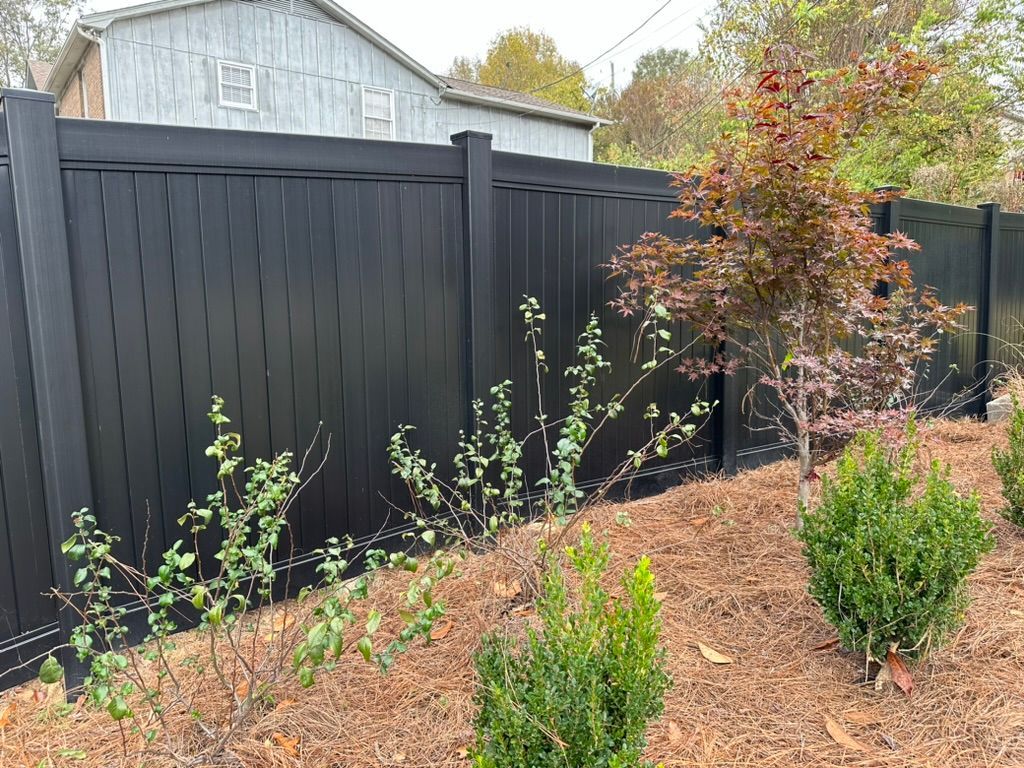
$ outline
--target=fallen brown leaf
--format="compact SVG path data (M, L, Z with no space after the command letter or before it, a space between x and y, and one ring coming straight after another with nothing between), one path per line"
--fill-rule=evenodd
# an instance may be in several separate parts
M535 611L534 607L525 605L523 606L518 606L512 609L511 615L518 617L525 617L533 615Z
M288 698L290 699L284 699L277 703L275 709L280 710L296 704L296 700Z
M236 699L240 701L244 700L248 696L250 688L249 684L247 680L243 680L235 687L234 691Z
M660 603L664 602L664 601L668 596L668 592L655 592L653 595L654 600Z
M708 517L701 517L699 518L691 519L689 522L690 525L696 527L700 527L706 524L711 519Z
M847 748L857 751L867 751L863 745L848 734L835 720L826 715L825 720L826 730L831 738L837 743Z
M733 664L733 659L698 641L697 645L700 652L705 659L714 664L722 665Z
M17 708L17 704L14 701L6 706L0 714L0 731L10 725L14 714Z
M811 651L818 651L830 649L838 646L839 642L838 638L834 638L829 640L812 647Z
M433 628L430 633L430 639L436 641L440 640L447 636L453 627L453 621L449 619L438 625Z
M275 743L290 755L294 757L299 757L299 745L301 737L295 737L291 738L279 732L274 732L272 738Z
M914 688L914 684L910 673L905 663L899 655L899 654L890 649L887 654L887 661L889 666L893 682L909 697L911 696Z
M496 596L509 599L517 596L521 593L522 589L518 580L512 579L511 580L497 581L493 583L493 591Z
M274 616L271 627L271 632L266 635L264 639L268 642L272 642L276 635L285 631L295 624L296 619L293 614L286 612L282 612Z
M678 744L682 742L684 737L682 732L678 725L675 721L670 721L668 729L668 738L670 743L674 744Z

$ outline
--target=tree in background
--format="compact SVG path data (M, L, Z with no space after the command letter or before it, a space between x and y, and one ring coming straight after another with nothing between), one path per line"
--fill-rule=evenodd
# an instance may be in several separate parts
M1024 25L1020 0L719 0L706 27L707 33L701 50L723 73L756 70L764 49L781 39L809 53L813 70L824 75L846 65L854 54L876 55L896 41L934 60L941 67L906 111L881 119L873 136L845 158L840 173L861 190L894 183L918 197L971 205L984 201L1005 171L1007 159L1016 142L1005 130L1004 109L1020 102L1024 51Z
M615 120L615 124L595 133L595 158L602 162L682 170L699 160L717 134L723 115L718 99L708 100L708 95L720 92L723 84L702 59L686 50L658 48L637 58L630 83L619 93L609 93L597 107L597 112ZM680 116L692 117L695 113L697 117L684 123Z
M0 4L0 84L7 87L19 87L23 85L28 60L35 59L46 61L54 60L73 20L77 17L83 6L83 0L3 0Z
M449 70L450 76L523 93L532 93L539 97L575 110L587 111L591 108L585 73L579 71L579 64L561 55L553 38L541 32L536 32L527 27L515 27L500 33L491 43L483 60L461 56L455 58Z
M908 262L890 256L893 252L917 247L902 234L876 234L868 206L883 199L879 194L858 192L839 176L842 159L871 126L907 110L936 68L914 53L896 48L877 61L860 61L819 83L806 71L806 58L789 47L770 48L759 82L752 90L733 91L726 104L729 129L714 143L705 164L677 177L681 205L672 215L697 222L714 237L679 241L651 233L613 260L613 271L625 279L618 307L626 314L660 314L690 323L696 335L732 354L689 360L682 370L694 378L746 366L774 396L760 401L774 410L763 414L799 457L798 496L801 509L806 506L817 469L860 429L903 417L914 404L914 376L935 347L934 334L953 328L966 307L944 308L930 292L915 290Z

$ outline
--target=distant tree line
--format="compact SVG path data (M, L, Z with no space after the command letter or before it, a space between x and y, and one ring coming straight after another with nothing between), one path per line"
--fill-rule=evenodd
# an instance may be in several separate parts
M626 85L618 88L591 82L578 63L561 55L553 38L528 28L514 28L498 34L482 59L457 58L451 74L486 84L530 93L571 108L595 112L616 122L595 133L595 160L683 171L706 156L713 139L732 128L722 106L727 92L757 84L765 49L784 42L801 50L815 63L814 77L827 77L848 63L853 55L877 56L896 43L938 62L940 70L918 94L910 111L881 120L843 159L839 171L859 189L895 184L917 197L967 205L993 199L1016 211L1024 208L1024 182L1020 181L1024 146L1024 2L1017 0L719 0L702 24L703 37L696 51L657 47L640 56Z

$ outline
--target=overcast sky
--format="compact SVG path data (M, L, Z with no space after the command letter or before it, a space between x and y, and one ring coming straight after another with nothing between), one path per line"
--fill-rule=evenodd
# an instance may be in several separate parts
M626 35L664 4L666 0L637 0L625 3L620 0L515 0L509 2L482 2L478 0L339 0L341 5L410 55L434 71L444 73L456 55L482 56L496 33L512 26L526 25L552 35L564 55L582 64L594 59ZM608 84L613 62L619 86L626 82L634 61L644 51L661 46L695 48L700 38L699 22L712 6L712 0L669 0L668 5L614 52L586 70L591 81ZM133 4L130 0L86 0L89 11L107 10Z

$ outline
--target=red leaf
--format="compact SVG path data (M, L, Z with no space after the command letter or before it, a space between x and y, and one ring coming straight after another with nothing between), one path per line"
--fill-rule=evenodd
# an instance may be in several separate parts
M887 654L887 661L890 667L893 682L909 697L911 696L914 688L914 684L909 671L905 663L899 655L891 649Z
M774 77L779 74L779 70L766 70L761 73L765 75L758 84L757 88L759 89L762 87Z

